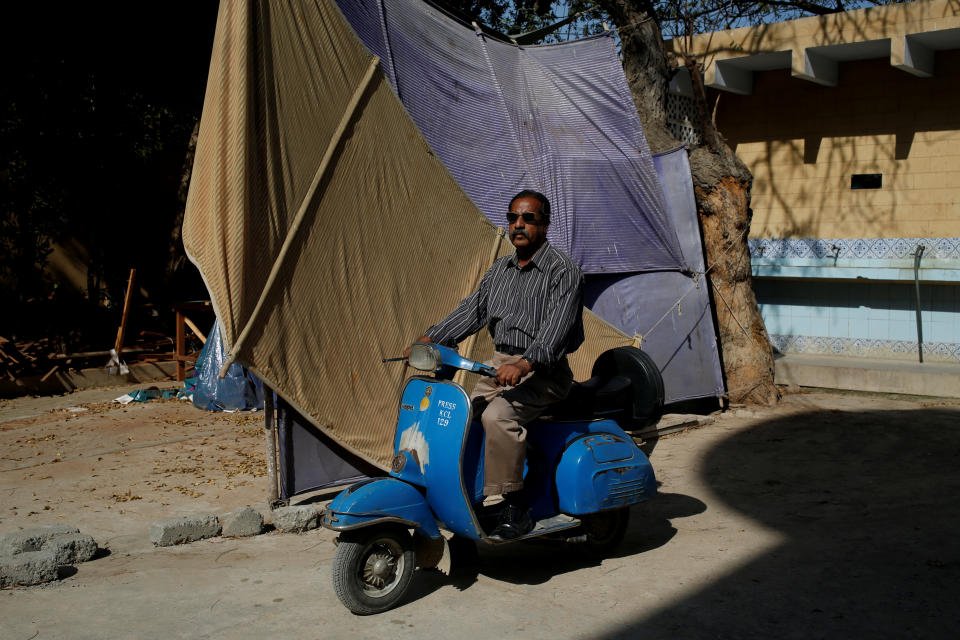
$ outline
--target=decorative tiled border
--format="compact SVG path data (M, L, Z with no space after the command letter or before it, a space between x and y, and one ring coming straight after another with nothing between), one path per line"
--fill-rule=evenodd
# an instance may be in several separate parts
M917 343L909 341L851 338L839 338L808 336L771 335L770 340L775 349L782 353L824 354L857 357L909 360L916 360L918 356ZM960 343L924 342L923 347L924 361L960 363Z
M821 239L799 238L782 239L772 238L748 239L750 253L752 258L818 258L844 259L873 259L882 260L912 258L919 244L925 247L923 258L940 259L960 259L960 238L899 238Z

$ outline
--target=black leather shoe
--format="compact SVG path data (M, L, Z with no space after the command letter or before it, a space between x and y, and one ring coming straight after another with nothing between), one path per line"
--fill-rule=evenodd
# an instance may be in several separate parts
M533 528L533 522L530 516L529 509L524 509L508 503L501 512L498 520L498 524L491 534L492 537L498 537L504 540L512 540L523 536L529 533Z

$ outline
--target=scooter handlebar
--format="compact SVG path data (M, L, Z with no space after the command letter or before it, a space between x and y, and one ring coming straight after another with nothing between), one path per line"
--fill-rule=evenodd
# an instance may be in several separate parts
M479 374L494 378L497 376L497 371L495 368L485 365L480 365L477 371Z

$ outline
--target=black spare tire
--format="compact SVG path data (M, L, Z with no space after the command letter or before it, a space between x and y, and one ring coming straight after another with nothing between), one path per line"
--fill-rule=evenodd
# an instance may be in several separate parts
M592 370L592 376L609 379L615 376L624 376L632 382L632 415L627 417L631 428L636 429L655 424L663 416L664 394L663 380L658 367L650 356L636 347L626 346L608 350L601 354L594 363Z

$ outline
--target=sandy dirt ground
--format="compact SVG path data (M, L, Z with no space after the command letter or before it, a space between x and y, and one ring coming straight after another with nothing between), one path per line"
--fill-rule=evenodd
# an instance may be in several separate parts
M630 530L618 551L603 561L586 558L569 545L544 542L481 549L479 563L459 567L450 575L418 571L410 598L396 610L370 617L351 616L337 601L329 578L334 534L321 529L297 535L272 532L246 539L213 539L172 548L153 548L147 530L159 518L202 512L223 513L247 504L263 508L266 493L262 414L213 414L174 400L122 406L106 402L127 389L0 402L0 534L39 524L70 524L93 536L104 550L94 561L79 564L55 583L0 591L0 637L5 639L60 638L354 637L695 638L954 638L960 614L960 403L903 397L820 393L791 394L778 407L729 411L712 424L660 439L651 456L661 484L658 498L632 509Z
M191 511L219 513L264 500L265 454L262 413L217 413L200 411L181 400L161 400L123 405L111 401L128 390L123 388L48 398L22 399L0 403L0 532L39 524L67 523L91 535L102 545L123 550L122 538L142 532L145 523Z

